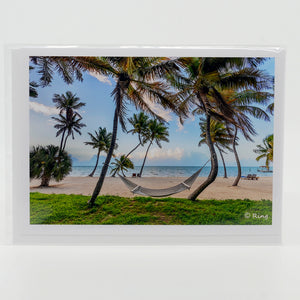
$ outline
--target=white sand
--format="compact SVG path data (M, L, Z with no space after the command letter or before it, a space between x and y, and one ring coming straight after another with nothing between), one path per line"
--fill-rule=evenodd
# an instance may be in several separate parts
M233 187L232 184L235 178L230 178L226 179L222 178L218 178L199 195L198 199L216 199L220 200L225 199L245 199L258 200L265 199L272 200L272 177L262 177L257 180L245 180L241 179L238 187ZM63 181L59 182L51 181L49 188L39 188L40 180L32 180L30 183L30 191L51 194L51 193L60 194L74 194L91 195L98 179L98 177L66 177ZM146 177L142 178L129 178L134 182L145 187L154 188L166 188L177 184L185 180L187 178L173 177ZM129 197L136 196L133 195L119 178L106 177L101 191L101 195L115 195ZM191 191L185 191L174 195L172 197L185 198L198 186L207 178L199 177L192 186Z

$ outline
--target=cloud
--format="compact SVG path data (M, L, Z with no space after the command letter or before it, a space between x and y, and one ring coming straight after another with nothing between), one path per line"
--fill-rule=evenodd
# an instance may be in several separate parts
M46 106L46 105L37 102L31 101L29 103L30 109L38 113L41 113L48 116L50 115L54 115L59 113L59 110L55 107Z
M89 74L99 80L100 82L110 84L108 85L112 85L112 84L108 77L107 77L96 72L89 71Z
M176 149L166 149L154 148L149 151L147 158L149 160L172 159L179 160L183 157L184 153L184 149L182 149L178 147L174 148ZM143 159L145 155L145 152L140 152L133 155L133 157L137 159Z

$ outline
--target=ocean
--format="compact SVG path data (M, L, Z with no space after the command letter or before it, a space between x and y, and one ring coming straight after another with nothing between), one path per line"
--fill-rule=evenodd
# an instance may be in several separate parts
M143 177L189 177L198 170L199 170L200 166L145 166L143 172ZM94 168L91 166L73 166L71 174L68 176L80 177L84 177L89 175ZM260 177L271 177L273 173L258 172L258 167L242 167L242 176L246 176L249 174L256 174ZM237 174L237 167L227 167L227 175L230 177L235 177ZM199 176L205 177L209 175L210 170L210 166L206 166L201 172ZM140 166L136 166L134 170L130 170L124 174L131 177L132 173L138 173L140 170ZM224 174L224 167L219 166L218 176L223 178ZM94 176L99 176L102 167L97 167L97 169ZM111 176L109 170L107 176ZM272 170L272 168L269 169Z

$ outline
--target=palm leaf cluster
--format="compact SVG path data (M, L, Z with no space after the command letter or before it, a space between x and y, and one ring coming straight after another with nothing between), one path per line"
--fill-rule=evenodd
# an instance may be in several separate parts
M97 152L96 163L94 168L90 174L88 176L93 177L98 165L100 153L103 151L106 153L108 152L110 147L112 135L113 134L109 132L108 133L106 128L99 127L98 129L99 130L94 132L94 134L88 132L91 141L87 142L85 142L85 145L89 145L98 150ZM117 144L116 143L115 148L116 149L117 148Z
M268 171L269 171L269 166L270 162L273 162L273 134L269 135L263 140L263 145L256 145L257 149L254 150L255 154L256 153L260 155L255 159L258 161L263 158L267 159L266 160L265 165Z
M54 179L57 181L61 180L72 171L72 164L71 157L64 151L60 151L59 147L53 145L49 145L44 147L42 146L33 147L33 148L30 152L30 178L37 178L41 179L41 186L48 186L50 179Z
M53 117L51 118L57 122L54 126L57 130L56 136L62 135L61 136L60 150L65 150L66 145L69 135L73 139L75 138L74 133L81 135L81 129L87 125L81 123L82 118L80 114L76 111L86 105L84 104L86 103L80 102L80 98L71 92L67 90L66 94L54 94L53 99L52 99L56 106L59 110L59 117Z

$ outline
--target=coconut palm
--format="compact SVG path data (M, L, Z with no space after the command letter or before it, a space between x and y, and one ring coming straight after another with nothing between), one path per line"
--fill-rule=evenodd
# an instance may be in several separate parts
M132 161L125 155L121 155L120 159L117 159L116 157L115 161L110 164L114 165L115 166L111 169L111 173L117 173L121 171L124 177L125 177L124 171L127 172L129 168L130 169L134 169L134 165Z
M30 151L30 178L37 178L41 179L41 186L45 187L49 186L50 179L54 179L57 181L61 180L72 171L72 164L71 157L64 151L60 151L59 147L53 145L49 145L44 147L42 146L33 147L32 151Z
M263 141L263 145L256 145L257 149L253 150L255 153L260 154L256 159L258 161L263 158L267 159L266 160L265 166L269 172L269 166L270 162L273 162L273 134L270 135L268 135Z
M237 124L228 124L228 128L231 133L232 137L232 147L235 157L237 163L238 173L232 186L237 186L241 177L241 166L239 158L236 147L237 145L238 132L242 133L246 140L253 141L252 136L257 134L255 129L250 118L251 117L264 120L265 121L270 121L270 118L266 111L262 107L261 109L262 105L266 105L273 96L273 94L268 92L252 90L248 90L240 91L236 92L232 90L222 91L224 97L228 103L230 103L234 111L234 119Z
M129 130L128 133L136 134L137 132L138 136L139 142L126 156L126 159L132 153L140 146L142 146L147 142L148 134L149 117L142 112L138 114L134 114L132 118L128 118L128 122L133 126L133 129ZM114 178L117 172L116 170L112 175Z
M80 114L76 111L79 109L84 106L85 106L85 103L81 102L80 103L80 98L78 97L70 91L67 91L66 94L54 94L52 101L55 103L56 108L58 108L60 112L60 116L61 115L65 114L65 118L67 122L71 122L72 118L73 118L74 114L77 114L79 118L81 118ZM60 149L63 149L66 130L66 126L62 131L61 143L60 144Z
M80 122L83 119L76 114L72 115L71 119L67 119L66 117L59 113L59 117L53 117L51 118L59 123L54 125L54 127L59 130L57 130L56 136L59 136L61 133L64 137L65 132L66 134L64 141L62 138L60 150L64 151L64 149L65 149L68 137L71 136L73 140L75 138L74 134L75 132L81 135L81 128L85 127L86 125Z
M97 132L96 130L94 136L92 133L88 132L89 135L91 140L90 142L85 142L86 145L89 145L98 150L97 153L96 163L94 168L92 172L88 176L93 177L98 165L99 158L101 151L103 151L107 153L109 149L111 141L112 133L108 132L106 128L99 127Z
M148 130L148 136L149 144L146 151L144 159L142 165L139 175L139 177L141 177L149 150L152 144L155 142L159 148L162 148L161 142L163 141L165 142L169 142L168 135L169 137L168 129L163 123L158 121L155 119L149 121Z
M133 152L140 146L143 146L147 141L147 137L149 122L149 117L142 112L138 113L140 114L134 114L133 117L129 118L128 121L132 126L134 128L130 130L127 133L138 134L139 143L126 155L127 157Z
M133 104L138 108L162 120L152 109L150 103L153 102L159 103L164 108L169 108L176 112L178 111L175 99L170 99L170 95L168 92L168 87L163 81L159 81L158 78L164 76L172 70L178 68L176 64L173 60L156 57L103 57L99 59L99 72L111 76L116 83L112 93L115 103L115 109L113 121L113 128L111 145L102 168L100 176L89 203L92 207L100 192L105 178L115 145L117 134L118 124L119 122L123 130L126 130L125 122L126 110L126 106L129 102ZM103 65L109 66L104 71Z
M54 94L52 101L54 102L56 107L59 109L61 114L65 112L66 118L69 119L73 116L74 112L75 113L80 117L81 117L77 110L85 106L85 103L81 102L80 103L80 98L78 97L70 91L68 91L64 94Z
M44 87L50 85L53 79L53 75L56 71L60 75L64 82L68 84L72 84L76 80L83 81L83 72L88 71L95 72L99 72L100 69L102 72L111 67L102 61L95 57L86 57L82 56L78 57L66 56L33 56L29 58L31 63L40 75L39 86Z
M232 140L230 135L229 135L227 130L225 124L219 121L215 120L211 120L210 129L211 139L213 144L215 145L219 152L220 156L222 160L224 171L224 178L228 178L227 176L227 172L225 162L223 155L223 153L227 153L223 150L225 149L231 151L232 151L230 147ZM201 133L200 137L203 138L200 140L198 145L200 146L207 143L206 134L206 121L202 119L201 118L200 124L199 122Z
M180 108L187 113L187 110L195 105L199 113L205 116L206 124L206 137L211 157L211 171L208 177L189 197L189 199L195 200L202 191L216 179L218 170L218 163L214 145L211 139L210 128L211 118L213 117L218 120L230 122L232 124L237 124L233 118L234 112L230 104L225 101L220 92L221 90L230 88L237 89L242 89L253 88L258 91L271 85L270 78L261 71L257 69L258 65L266 59L262 58L222 58L218 57L198 58L179 58L178 62L182 65L183 71L181 75L176 73L168 75L168 79L174 87L180 91L174 95L183 99Z

